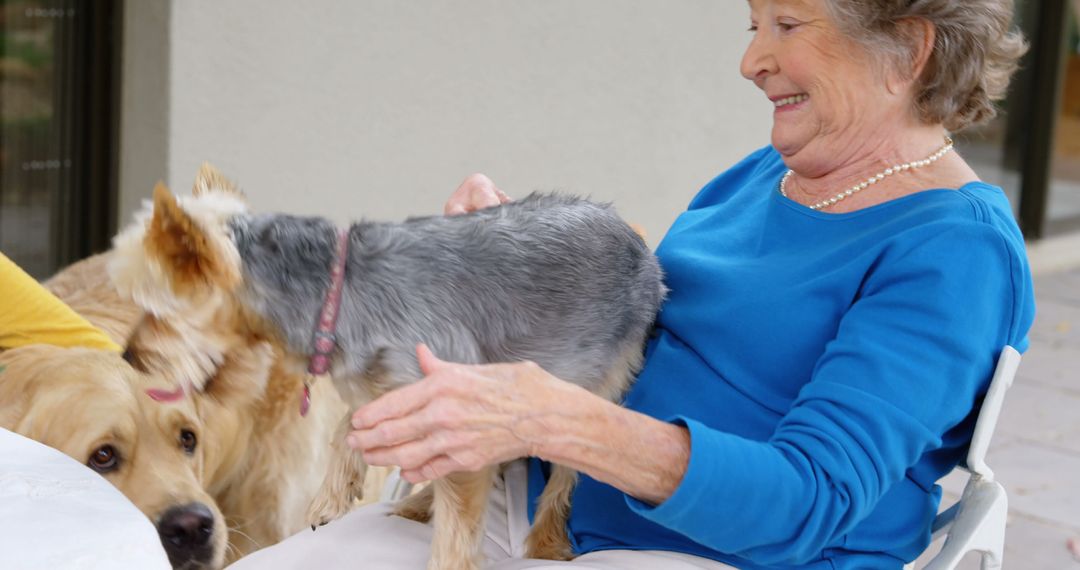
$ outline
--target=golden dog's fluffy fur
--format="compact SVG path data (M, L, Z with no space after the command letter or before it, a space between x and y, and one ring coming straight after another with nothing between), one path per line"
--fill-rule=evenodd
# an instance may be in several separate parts
M200 501L210 507L216 520L213 568L291 535L304 527L306 509L325 475L333 429L346 410L329 381L315 382L311 387L312 406L306 418L299 415L304 376L286 371L269 345L258 339L230 343L224 352L195 344L169 322L144 315L139 308L118 296L106 273L109 253L76 263L46 283L53 292L122 345L136 325L162 334L143 334L126 355L134 367L117 355L103 351L33 346L10 350L0 355L7 368L0 380L0 425L57 448L84 463L104 445L112 445L125 460L106 476L155 523L168 506ZM174 390L177 385L189 386L188 396L175 402L157 402L146 394L148 389ZM180 429L192 431L199 442L194 454L188 454L176 444ZM213 330L196 336L203 342L213 342Z

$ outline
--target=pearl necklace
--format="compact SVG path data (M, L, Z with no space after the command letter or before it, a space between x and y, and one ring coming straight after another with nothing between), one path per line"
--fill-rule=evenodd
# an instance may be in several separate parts
M954 142L950 137L945 136L945 145L927 158L894 166L879 173L835 196L807 207L813 210L817 210L831 206L852 195L877 183L887 177L902 172L927 166L935 162L954 148ZM788 197L786 190L786 184L793 173L793 170L787 170L780 183L780 192L784 197Z

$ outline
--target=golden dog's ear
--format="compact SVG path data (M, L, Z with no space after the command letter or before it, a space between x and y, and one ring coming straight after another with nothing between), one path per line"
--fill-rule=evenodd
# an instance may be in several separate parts
M273 350L267 342L251 342L243 346L238 346L224 354L223 360L214 373L202 387L202 392L211 396L217 402L230 409L241 410L254 405L267 397L271 367L283 378L276 383L287 383L283 372L276 370L282 366L275 364ZM291 395L297 398L303 386L302 376ZM284 386L275 386L278 391Z
M192 191L193 195L198 196L213 192L222 192L234 195L241 198L245 198L244 195L232 181L227 178L215 167L208 162L204 162L196 176L195 182Z
M153 214L144 237L144 245L148 253L157 258L168 275L174 291L181 293L191 292L207 285L231 289L240 279L238 268L226 258L225 244L216 243L214 239L227 239L211 235L190 215L180 205L162 182L155 186Z
M39 347L35 345L31 345L0 352L0 428L14 431L22 420L34 396L35 383L33 382L34 370L26 365L33 362L33 355L39 352Z

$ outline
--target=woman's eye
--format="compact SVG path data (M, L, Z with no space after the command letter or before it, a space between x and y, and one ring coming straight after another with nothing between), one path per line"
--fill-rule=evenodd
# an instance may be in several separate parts
M788 32L798 27L798 23L784 22L778 22L777 27L783 32Z
M119 465L119 457L112 445L104 445L95 450L90 456L86 464L96 471L103 474L116 470Z
M197 436L190 430L185 429L180 431L179 442L182 448L187 454L193 454L197 446Z

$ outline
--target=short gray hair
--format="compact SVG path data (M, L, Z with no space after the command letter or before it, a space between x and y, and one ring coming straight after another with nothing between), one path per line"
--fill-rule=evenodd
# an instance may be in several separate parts
M924 69L917 80L913 112L926 124L942 123L949 132L990 121L997 113L994 102L1004 98L1010 79L1028 46L1021 33L1012 29L1014 0L824 0L841 30L877 56L887 58L888 63L901 70L915 57L917 45L904 23L916 18L928 21L934 26L936 34L935 44Z

